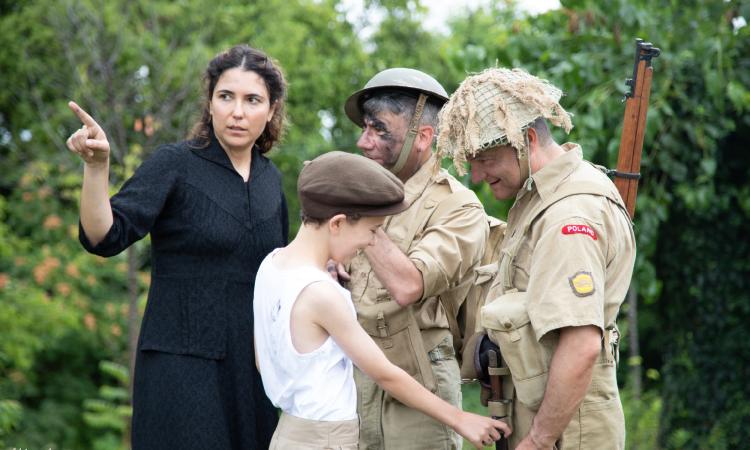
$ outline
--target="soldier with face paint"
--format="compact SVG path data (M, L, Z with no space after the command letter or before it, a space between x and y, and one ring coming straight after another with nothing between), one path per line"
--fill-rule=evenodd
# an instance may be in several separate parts
M345 103L346 114L363 129L357 145L364 155L388 169L404 182L406 210L388 218L377 232L374 242L352 259L348 274L340 274L350 279L348 284L360 323L394 364L403 369L428 389L456 407L461 407L460 377L449 324L474 279L474 270L480 261L489 230L483 209L475 194L441 168L432 151L439 109L447 99L447 93L435 79L418 70L397 68L386 70L375 75L362 90L355 92ZM360 449L461 449L461 437L439 422L399 402L362 373L357 371L358 412L360 416Z
M562 92L554 86L519 69L494 68L466 79L441 111L438 154L452 157L459 173L464 172L464 162L470 162L473 182L486 181L497 199L515 199L509 215L496 278L480 314L480 324L499 348L503 359L503 410L492 414L507 416L514 431L508 443L514 449L624 449L624 418L615 377L619 335L615 321L631 279L635 256L635 242L632 225L622 200L613 183L593 165L582 159L582 148L575 143L557 144L550 134L547 121L568 131L573 127L568 113L558 104Z

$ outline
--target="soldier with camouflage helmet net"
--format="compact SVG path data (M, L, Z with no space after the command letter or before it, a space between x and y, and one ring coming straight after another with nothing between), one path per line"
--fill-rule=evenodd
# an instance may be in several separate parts
M465 174L464 163L482 151L501 145L509 145L516 149L524 184L529 190L531 181L526 131L540 116L568 132L573 128L570 116L558 103L563 93L560 89L533 76L522 70L497 68L488 70L466 79L441 112L440 121L441 126L438 144L438 155L451 157L459 174Z
M377 231L375 241L351 261L348 274L340 270L340 277L347 279L360 323L394 364L405 370L427 388L455 406L461 407L460 377L451 329L455 329L455 315L474 278L474 270L481 260L489 228L477 196L444 170L437 170L433 147L439 109L449 97L443 87L431 76L415 69L395 68L379 72L360 90L351 95L344 106L348 117L363 129L357 144L364 155L387 168L403 181L408 209L387 219L382 228ZM360 425L360 449L460 449L462 445L460 436L440 423L396 400L360 372L356 371Z
M619 335L615 321L630 282L635 256L635 242L631 221L616 187L601 171L583 159L581 147L573 143L557 144L550 134L547 122L569 131L572 127L570 116L559 103L562 92L548 82L519 69L492 68L466 78L441 111L438 154L452 158L460 174L469 162L473 182L487 181L496 199L515 199L509 215L495 282L479 314L480 327L499 348L504 366L502 414L507 416L514 431L509 440L510 449L579 449L624 448L624 420L616 379Z

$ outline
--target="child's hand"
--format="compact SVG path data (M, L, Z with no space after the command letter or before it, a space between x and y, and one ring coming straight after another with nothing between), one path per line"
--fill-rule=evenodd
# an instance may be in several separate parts
M502 421L482 416L467 412L461 411L461 415L457 423L455 430L457 432L479 449L492 444L503 436L508 437L512 431L509 425Z

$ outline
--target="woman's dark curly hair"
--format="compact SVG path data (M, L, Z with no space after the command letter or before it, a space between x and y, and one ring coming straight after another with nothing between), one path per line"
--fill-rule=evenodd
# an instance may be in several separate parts
M189 137L192 141L192 146L203 149L209 145L213 132L212 121L209 108L215 87L221 75L228 69L239 68L257 73L264 81L269 92L271 106L275 108L273 117L255 143L263 154L269 151L281 138L284 130L285 120L285 114L284 109L286 97L287 85L283 74L278 64L263 52L247 45L242 44L233 47L215 56L209 63L203 78L206 97L203 102L203 108L200 119L192 128Z

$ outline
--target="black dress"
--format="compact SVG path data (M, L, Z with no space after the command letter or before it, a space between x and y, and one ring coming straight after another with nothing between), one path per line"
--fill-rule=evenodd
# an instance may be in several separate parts
M104 256L115 255L151 232L152 278L136 356L133 407L132 446L134 450L195 449L267 449L277 422L277 413L265 395L260 377L256 370L253 346L253 302L254 281L259 264L271 250L285 245L288 233L288 215L279 170L254 148L250 178L247 184L234 169L227 155L215 139L207 149L192 149L186 142L162 146L144 163L111 200L115 222L102 242L92 247L81 229L80 240L87 251Z

